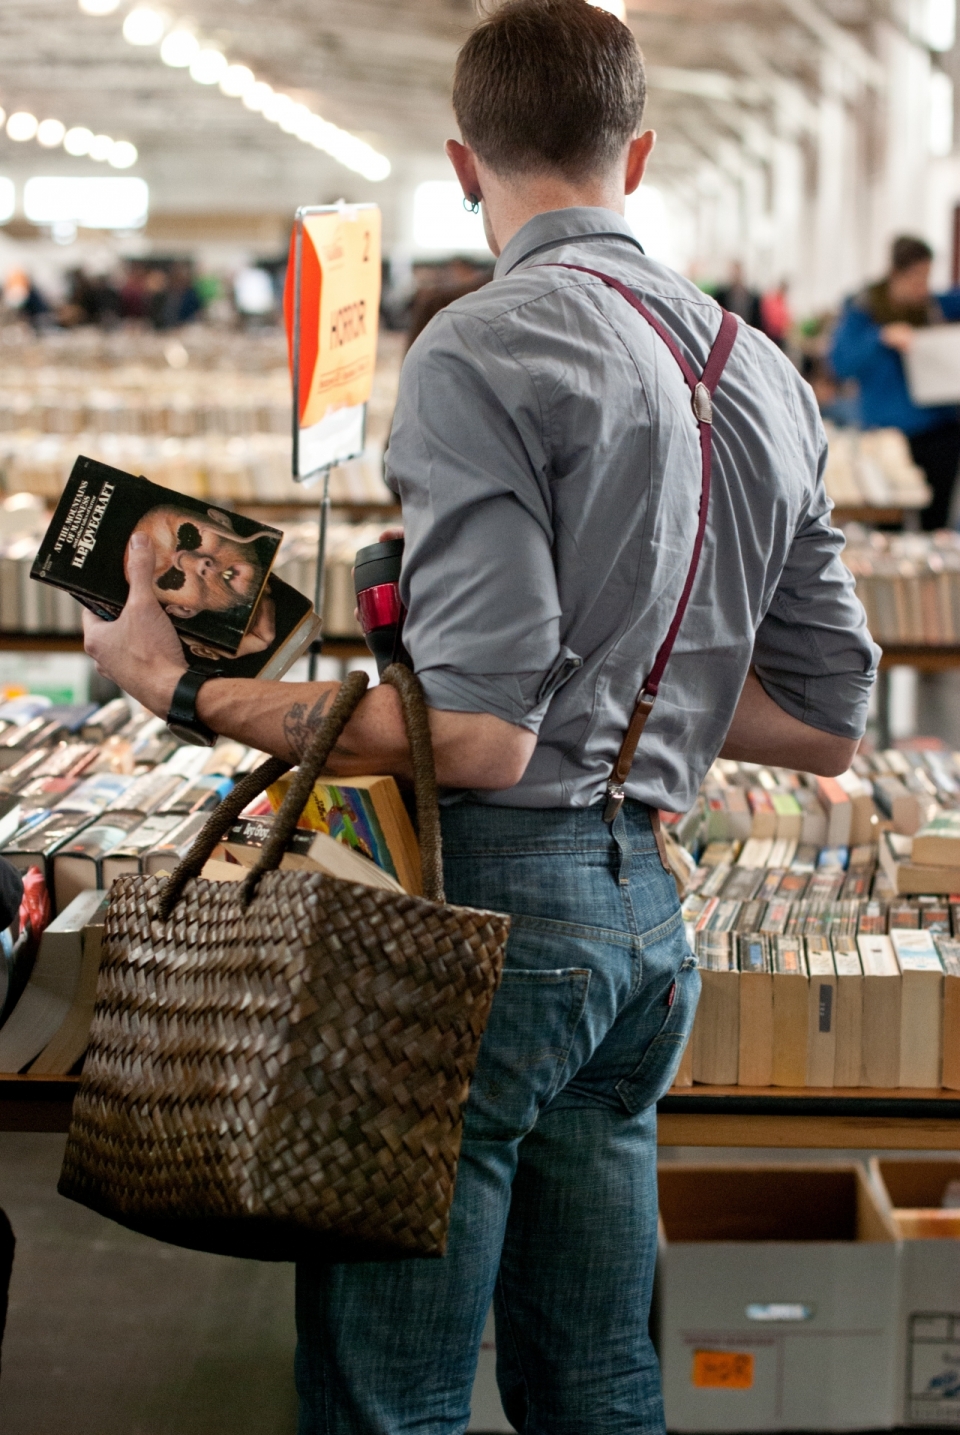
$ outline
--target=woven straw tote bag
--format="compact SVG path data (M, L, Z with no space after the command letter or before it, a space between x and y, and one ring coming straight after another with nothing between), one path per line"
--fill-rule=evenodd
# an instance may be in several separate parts
M444 904L436 786L425 706L419 683L407 669L395 665L382 675L399 693L414 761L425 897L374 889L313 873L275 870L312 787L368 682L359 672L346 680L292 782L259 861L242 883L205 881L198 876L211 852L245 805L289 768L272 758L241 780L208 821L191 852L170 878L127 876L111 887L95 1016L58 1186L63 1194L135 1230L190 1248L269 1260L310 1258L338 1261L440 1256L444 1254L468 1089L501 970L510 919L499 914Z

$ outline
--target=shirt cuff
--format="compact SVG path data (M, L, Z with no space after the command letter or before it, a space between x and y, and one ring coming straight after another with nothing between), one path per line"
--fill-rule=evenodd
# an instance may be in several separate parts
M563 646L549 670L516 673L472 674L441 667L418 670L417 675L423 687L428 706L441 711L478 712L487 713L513 725L522 727L537 734L552 698L557 691L582 665L582 658Z
M875 671L818 677L803 676L792 673L765 671L755 664L757 676L767 694L781 709L805 724L835 736L857 739L863 736L866 728L869 697L876 675Z

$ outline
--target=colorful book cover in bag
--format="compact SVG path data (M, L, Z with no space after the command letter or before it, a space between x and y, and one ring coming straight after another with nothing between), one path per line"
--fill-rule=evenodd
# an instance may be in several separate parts
M313 830L323 832L373 861L392 876L400 879L370 792L347 784L317 782L311 794L298 825ZM268 789L274 811L279 810L288 783L282 780Z

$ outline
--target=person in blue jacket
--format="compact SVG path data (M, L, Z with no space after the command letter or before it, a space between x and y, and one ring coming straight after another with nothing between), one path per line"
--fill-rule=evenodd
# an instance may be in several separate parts
M903 235L892 242L890 275L847 300L834 336L830 358L838 379L856 378L860 388L860 412L863 428L897 427L905 434L915 463L924 471L934 497L921 516L922 527L928 531L947 526L960 454L960 419L956 406L920 407L913 403L907 387L902 357L911 347L916 329L938 323L960 321L960 287L935 296L930 290L930 274L933 251L924 240Z

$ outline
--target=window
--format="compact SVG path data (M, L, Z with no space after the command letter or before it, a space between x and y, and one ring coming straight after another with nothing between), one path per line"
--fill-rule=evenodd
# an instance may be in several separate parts
M42 177L29 178L24 187L24 212L27 219L36 224L71 223L84 228L128 230L143 227L148 215L149 189L144 179L133 177Z

